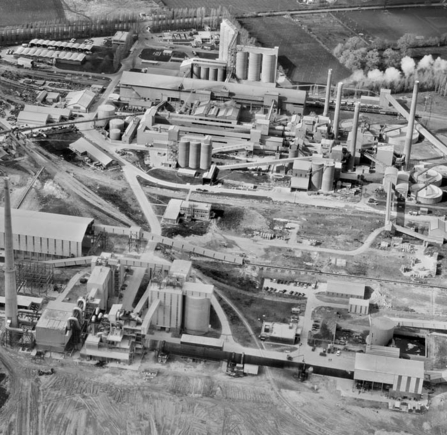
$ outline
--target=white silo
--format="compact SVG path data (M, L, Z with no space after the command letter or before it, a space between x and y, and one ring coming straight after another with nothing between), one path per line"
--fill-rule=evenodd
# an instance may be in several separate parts
M312 171L310 187L310 190L315 191L321 190L323 174L324 162L321 160L314 160L316 161L312 161L311 169Z
M178 163L181 168L185 168L188 167L189 162L190 142L186 140L182 139L179 143L178 152Z
M199 169L200 165L200 159L201 143L197 141L191 141L190 145L189 156L189 167L192 169Z
M108 120L104 120L103 118L109 118L114 116L115 114L115 108L113 105L109 104L105 104L98 107L98 121L95 121L96 125L103 127L104 127L108 124Z
M372 345L384 346L388 345L393 337L394 331L396 325L394 321L386 317L376 317L378 318L373 318L371 322L370 333L367 339L367 344Z
M439 187L440 185L441 187L443 176L433 169L430 169L420 174L416 173L414 176L417 182L423 184L430 180L430 185L438 186Z
M120 119L113 119L110 121L109 128L110 130L115 129L117 129L121 131L122 133L124 130L124 120Z
M398 176L399 170L395 167L392 166L385 168L383 182L383 186L386 191L389 183L396 185L398 180Z
M194 65L193 68L193 78L196 79L200 79L200 76L201 70L199 65Z
M236 77L241 80L245 80L247 79L248 69L248 52L240 51L236 53Z
M321 191L325 192L329 192L334 190L335 168L335 161L331 160L325 163L323 171L321 187Z
M217 81L218 75L218 69L215 67L210 67L209 70L209 80L213 81Z
M114 128L115 129L110 129L109 135L111 140L119 141L121 137L121 131L120 129Z
M209 68L207 67L202 66L201 68L200 75L200 79L204 80L208 80L209 74Z
M275 81L276 59L276 55L272 54L263 54L262 59L261 82L266 83L274 83Z
M201 147L200 168L200 169L204 170L208 170L210 168L212 160L212 144L211 139L206 138L202 143Z
M209 330L210 310L210 299L205 297L199 297L187 295L185 297L184 326L184 328L187 334L200 335L206 334Z
M258 53L250 52L249 54L248 75L248 80L251 81L259 81L260 79L261 63L262 58L262 54Z

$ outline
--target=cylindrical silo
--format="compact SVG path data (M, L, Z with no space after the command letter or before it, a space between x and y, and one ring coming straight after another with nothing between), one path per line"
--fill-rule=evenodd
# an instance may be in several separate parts
M113 105L109 104L105 104L98 107L98 121L96 121L96 125L101 126L103 127L107 125L108 121L109 120L103 120L103 118L106 118L111 117L115 115L115 108Z
M199 65L194 65L193 68L193 78L196 79L200 79L200 77L201 69Z
M409 183L407 182L400 182L402 183L398 183L395 188L397 192L399 192L405 199L408 195L409 189Z
M218 76L217 73L218 69L214 67L210 67L209 72L209 80L216 81L217 81Z
M202 66L201 68L200 75L200 79L204 80L208 80L209 74L209 68L207 67Z
M210 310L210 299L202 297L190 296L188 294L185 298L184 324L184 328L187 334L200 335L206 334L209 330Z
M290 158L294 158L298 157L299 152L298 149L299 148L291 148L293 147L289 148L288 157Z
M367 343L370 345L386 346L390 342L393 337L395 325L394 321L386 317L378 317L372 319L371 324L370 333L367 339Z
M310 190L315 191L321 190L323 174L324 162L320 160L315 160L317 161L313 161L311 167L312 173L311 177Z
M190 146L190 142L186 140L182 140L179 142L178 153L178 163L181 168L183 168L188 167L189 161Z
M397 184L398 176L398 169L395 167L392 166L385 168L383 182L383 186L386 191L389 183L396 185Z
M204 170L208 170L210 168L212 159L212 143L209 141L204 141L201 146L200 168L200 169Z
M236 77L241 80L245 80L247 79L248 69L248 52L239 51L236 55Z
M429 205L434 204L441 202L443 197L443 190L438 187L433 185L430 185L417 192L416 191L417 201L421 204ZM421 185L416 184L412 186L412 189L417 188L424 185Z
M417 182L423 184L430 180L430 185L439 186L437 187L441 186L443 178L442 175L433 169L430 169L420 174L416 173L414 176Z
M113 128L115 129L110 129L110 135L109 135L111 140L120 140L121 136L121 130L119 129Z
M321 189L324 192L329 192L334 190L335 167L335 162L333 161L327 161L324 166L322 178Z
M262 57L262 65L261 78L261 82L266 83L274 83L275 81L276 56L277 55L271 54L264 54Z
M119 129L121 132L124 131L124 120L120 119L112 119L109 124L109 126L110 130L115 129Z
M219 68L218 73L218 78L217 80L221 82L225 81L225 68Z
M249 53L248 75L248 80L251 81L259 81L260 79L261 64L262 58L262 54L258 53L254 53L253 52Z
M200 165L200 159L201 143L197 141L193 141L190 143L189 158L189 167L192 169L199 169Z

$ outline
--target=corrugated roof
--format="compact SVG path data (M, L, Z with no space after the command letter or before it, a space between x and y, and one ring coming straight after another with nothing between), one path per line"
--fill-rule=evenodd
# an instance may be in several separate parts
M342 281L327 281L327 293L336 293L355 296L360 296L363 298L365 294L365 286L364 284Z
M54 116L61 116L67 118L69 117L71 113L71 109L67 109L52 107L42 106L30 105L26 104L23 111L41 113L45 113Z
M13 233L23 235L39 237L51 239L64 240L81 243L88 227L93 222L93 218L89 218L73 216L33 211L17 209L12 209L12 223ZM0 233L4 233L4 208L0 206Z
M194 292L207 293L211 295L213 292L214 287L213 285L205 284L197 282L185 282L182 287L183 291L188 292Z
M100 163L105 167L109 166L113 161L113 159L97 148L85 139L81 138L68 146L73 151L82 154L87 153L91 158Z
M89 90L82 90L84 91L69 92L66 98L68 106L78 105L87 109L89 108L93 101L96 95L95 93ZM74 53L74 59L81 59L85 58L85 54Z
M47 124L49 117L49 115L45 113L40 113L25 111L21 111L18 116L17 121L19 123L29 123L42 125L42 126Z
M44 310L36 326L37 329L41 328L50 329L55 329L61 331L65 331L67 324L68 319L72 316L73 310L76 305L74 304L64 303L60 302L50 301L47 306Z
M371 302L367 299L349 298L349 303L350 305L365 306L369 306L369 302Z
M165 212L163 216L163 219L173 220L177 220L177 219L179 215L181 206L183 201L178 199L171 199L168 204L168 205L165 210Z
M390 383L392 384L395 376L399 375L417 378L424 378L424 361L419 361L400 359L378 355L357 353L355 360L355 374L354 378L357 378L357 375L362 375L369 378L367 380ZM392 379L391 382L387 382L379 379Z

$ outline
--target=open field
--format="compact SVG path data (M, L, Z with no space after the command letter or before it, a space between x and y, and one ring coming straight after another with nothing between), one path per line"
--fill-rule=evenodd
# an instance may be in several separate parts
M439 8L418 8L417 10L411 9L364 11L337 12L333 14L347 26L356 33L362 33L366 36L378 37L392 41L395 41L406 33L412 33L427 38L435 36L439 36L447 31L447 10Z
M48 21L57 19L61 19L65 17L61 0L1 0L0 9L0 26L20 25L37 21Z
M267 47L279 46L279 62L290 79L296 82L326 83L327 77L327 68L333 68L333 81L335 82L350 76L352 74L315 39L304 30L298 23L287 17L263 17L265 18L247 19L241 20L241 24L246 28L253 37L256 37L260 44ZM264 31L269 28L268 32Z

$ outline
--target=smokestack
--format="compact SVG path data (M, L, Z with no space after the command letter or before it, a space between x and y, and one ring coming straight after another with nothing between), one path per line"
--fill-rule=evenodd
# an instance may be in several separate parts
M352 170L355 165L356 144L357 138L358 129L358 125L360 110L360 102L356 102L355 105L353 122L351 138L351 141L349 145L349 151L351 154L351 158L348 165L348 170Z
M392 196L392 182L388 179L387 186L386 210L385 213L385 226L389 226L391 223L391 214L392 200L391 202Z
M10 194L9 187L9 180L6 176L4 179L5 196L4 219L5 247L5 324L10 319L10 327L17 328L18 326L17 297L16 276L15 271L13 245L12 221L11 214Z
M339 128L340 109L343 90L343 82L339 82L337 88L336 106L335 108L334 121L333 125L334 133L334 137L335 141L338 138Z
M332 68L328 70L327 85L326 90L325 103L324 107L323 116L327 116L328 114L330 100L331 90Z
M404 152L405 158L405 169L409 171L409 166L411 155L412 140L414 128L416 111L417 102L419 86L419 81L415 81L414 86L412 99L409 117L408 121L407 132L405 140Z

